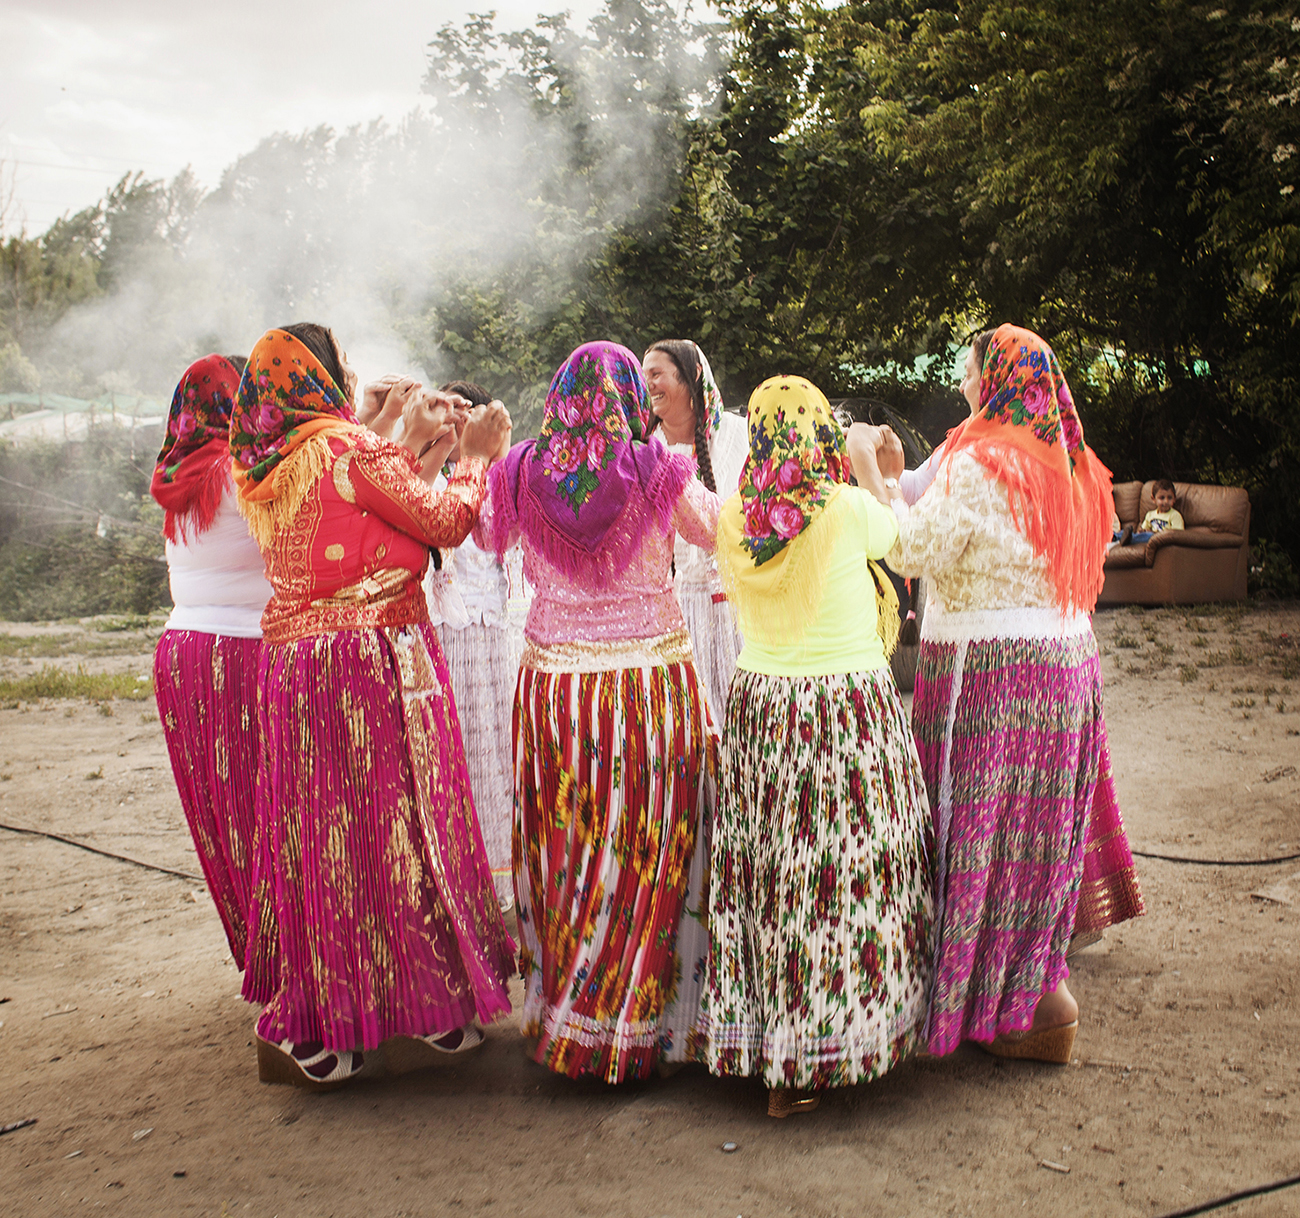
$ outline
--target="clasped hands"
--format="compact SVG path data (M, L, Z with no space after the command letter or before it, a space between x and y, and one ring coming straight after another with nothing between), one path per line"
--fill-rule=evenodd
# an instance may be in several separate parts
M509 452L512 423L505 405L498 401L476 407L461 395L426 389L414 378L389 376L365 386L358 420L377 434L391 439L400 421L402 428L399 442L421 462L421 476L430 482L453 454L484 460L489 466Z
M864 479L871 470L878 472L881 479L898 478L905 469L905 455L901 441L895 432L887 425L877 426L862 422L854 422L847 431L846 442L849 468L848 472L856 477L860 485L864 485Z

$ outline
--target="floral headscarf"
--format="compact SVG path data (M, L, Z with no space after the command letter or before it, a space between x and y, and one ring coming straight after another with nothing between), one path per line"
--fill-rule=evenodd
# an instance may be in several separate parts
M505 534L516 518L547 559L574 575L589 569L593 557L602 556L601 569L605 577L616 557L606 552L606 540L628 503L639 495L648 498L659 522L664 525L693 468L690 458L670 455L657 437L644 442L651 420L649 398L639 362L630 350L613 343L596 341L577 348L556 373L549 388L538 438L515 446L505 460L493 468L490 478L494 509L494 539L503 551Z
M750 452L741 471L739 492L725 503L719 522L717 545L719 570L730 598L744 611L749 629L769 641L798 639L810 608L819 602L839 525L836 503L844 486L844 436L823 393L803 377L780 376L768 379L753 392L748 405ZM878 627L890 651L898 631L897 596L884 572L871 562L878 598ZM798 544L825 515L829 527L808 545Z
M724 409L723 399L707 358L697 344L694 345L700 363L705 412L705 430L706 440L711 444L720 424Z
M1086 444L1072 395L1052 348L1035 333L1009 324L995 330L983 362L978 412L953 430L945 444L945 459L956 451L966 451L1007 487L1011 515L1038 555L1045 557L1062 609L1091 611L1104 579L1103 564L1113 508L1110 472Z
M165 510L164 535L174 544L188 535L196 537L212 525L229 477L230 461L228 442L229 422L240 377L233 364L220 355L211 354L195 362L185 372L173 395L166 432L151 481L151 494Z
M229 444L240 505L259 544L268 544L277 524L293 516L309 484L329 463L328 439L340 435L349 437L363 431L343 391L305 345L286 331L273 329L264 334L251 351L230 421Z

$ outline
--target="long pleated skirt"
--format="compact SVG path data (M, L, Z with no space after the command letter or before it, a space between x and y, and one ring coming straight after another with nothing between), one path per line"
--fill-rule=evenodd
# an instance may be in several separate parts
M252 885L258 752L257 693L261 639L228 637L186 630L165 630L156 647L154 661L155 696L177 788L208 890L214 900L234 962L243 970L246 956L248 910Z
M698 679L705 695L713 724L719 731L725 717L728 693L743 642L727 600L709 584L687 583L679 578L676 591L691 641Z
M904 1058L920 1042L926 1013L933 911L930 818L921 768L902 704L888 670L790 678L741 671L733 679L721 747L718 806L714 828L709 915L711 950L698 1027L703 1058L714 1074L761 1076L769 1087L828 1088L872 1080Z
M254 935L276 934L279 944L278 980L256 1027L266 1040L321 1041L330 1049L372 1048L388 1036L442 1034L477 1018L486 1022L508 1013L514 947L501 918L476 817L446 665L434 629L426 623L404 627L358 628L265 647L262 667L265 776L264 832L252 904ZM246 976L245 997L261 998ZM256 943L249 955L264 955Z
M1095 817L1105 839L1094 853L1093 876L1111 922L1141 912L1141 899L1108 774L1099 654L1086 614L1067 620L1051 609L950 612L931 606L923 626L912 720L934 816L938 859L938 928L928 1041L929 1052L946 1055L964 1039L983 1041L1030 1027L1038 998L1067 977L1066 951L1076 924L1090 827Z
M514 860L525 996L521 1020L524 1036L539 1038L535 1059L556 1072L616 1082L648 1076L660 1058L681 1059L694 1024L704 957L702 862L696 852L709 741L703 701L691 661L575 673L529 668L527 656L519 675L514 724L517 817Z
M511 856L514 795L511 730L519 654L506 627L474 623L458 629L443 625L437 631L445 654L461 726L474 802L499 903L507 909L514 899Z

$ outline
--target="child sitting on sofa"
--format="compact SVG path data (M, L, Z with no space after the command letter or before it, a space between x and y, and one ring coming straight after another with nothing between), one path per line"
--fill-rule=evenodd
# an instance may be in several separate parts
M1114 540L1122 545L1144 544L1158 533L1169 529L1182 530L1185 526L1181 514L1175 509L1176 493L1172 481L1158 478L1153 484L1154 508L1147 512L1136 531L1126 528L1120 533L1114 535Z

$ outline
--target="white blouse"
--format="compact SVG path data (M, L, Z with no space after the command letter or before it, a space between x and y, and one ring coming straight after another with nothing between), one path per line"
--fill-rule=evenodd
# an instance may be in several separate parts
M724 502L738 491L740 474L749 451L748 427L743 416L724 412L710 444L710 455L718 496ZM679 534L674 541L675 587L679 594L685 590L714 592L720 589L715 563L711 551L689 544ZM668 445L670 452L694 455L694 443Z
M234 485L227 485L212 525L200 535L181 542L166 541L171 596L175 606L165 628L234 637L261 638L261 614L273 591L265 575L263 556L234 504Z

